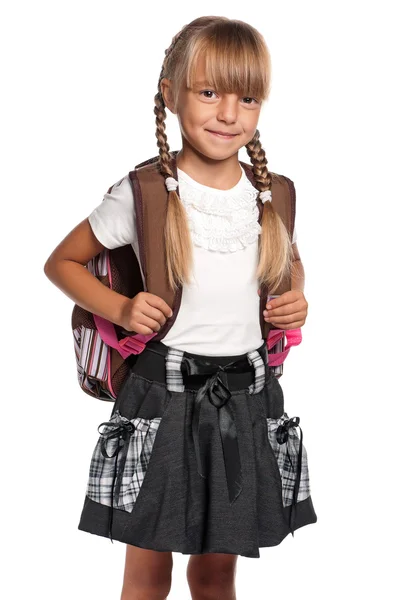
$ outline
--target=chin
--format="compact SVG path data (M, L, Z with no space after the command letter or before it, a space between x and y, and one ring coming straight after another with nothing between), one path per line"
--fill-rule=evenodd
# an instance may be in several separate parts
M201 149L197 148L198 151L206 157L215 160L223 160L227 159L237 153L239 149L239 146L233 149L230 148L226 149L216 148L212 148L212 146L202 148Z

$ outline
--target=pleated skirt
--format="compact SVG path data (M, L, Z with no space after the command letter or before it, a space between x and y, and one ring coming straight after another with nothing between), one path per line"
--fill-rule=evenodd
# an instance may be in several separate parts
M280 383L267 364L267 349L265 344L249 355L221 357L204 356L173 350L161 342L149 342L144 351L136 356L114 404L110 417L98 426L83 506L78 527L82 531L146 549L177 552L185 554L228 553L254 558L260 558L259 548L278 545L290 533L317 520L311 496L307 453L302 441L302 430L297 417L290 418L284 409L284 396Z

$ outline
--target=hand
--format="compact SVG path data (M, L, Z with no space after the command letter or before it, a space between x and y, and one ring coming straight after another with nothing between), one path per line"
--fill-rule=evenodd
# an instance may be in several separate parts
M264 310L264 320L283 330L299 328L305 324L308 310L308 304L301 290L290 290L266 303L266 310ZM260 290L258 292L260 296ZM269 308L271 304L271 309Z
M128 331L138 333L144 335L148 335L159 331L161 327L165 324L166 320L172 316L172 309L163 299L156 295L146 292L141 292L131 299L131 298L123 305L120 322L119 324Z

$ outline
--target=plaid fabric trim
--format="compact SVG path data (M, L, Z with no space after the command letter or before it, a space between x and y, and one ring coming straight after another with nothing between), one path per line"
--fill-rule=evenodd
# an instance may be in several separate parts
M113 507L119 509L131 512L145 477L161 417L146 419L138 417L131 420L135 428L130 437L129 444L126 456L123 456L122 448L118 451L117 469L116 465L116 456L112 456L120 438L112 438L105 440L100 436L92 455L86 493L92 500L111 507L111 488L114 477L117 473L120 465L120 461L125 460L123 474L117 503L114 493ZM110 417L109 422L118 424L122 421L130 421L117 411ZM101 451L101 445L104 441L107 454L112 458L106 458ZM100 433L105 433L108 427L104 426Z
M298 463L298 458L300 439L296 427L292 427L287 431L289 432L287 442L279 444L276 437L276 432L279 426L289 419L288 414L285 412L279 419L267 418L268 434L269 441L276 457L281 477L283 502L284 506L291 505L293 501L293 493ZM303 501L311 495L309 477L307 453L304 444L302 450L301 474L297 502ZM291 459L291 464L287 452L287 443L288 445L288 453Z
M255 379L254 383L249 386L249 393L254 394L259 393L264 388L265 382L265 365L263 360L261 356L258 351L254 350L246 354L250 364L254 367L255 371Z
M181 392L185 390L181 368L184 351L178 350L173 348L169 348L168 352L165 358L166 360L166 383L168 391Z

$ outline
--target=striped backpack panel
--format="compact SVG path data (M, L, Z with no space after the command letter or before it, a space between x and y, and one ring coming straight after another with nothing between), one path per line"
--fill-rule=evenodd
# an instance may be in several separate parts
M103 340L97 327L92 313L75 304L72 314L72 326L78 381L82 390L89 395L98 399L109 401L115 401L121 386L127 375L130 366L128 358L124 358L118 351ZM117 292L131 298L144 289L138 262L131 246L127 245L113 250L105 249L90 260L86 267L100 282ZM113 323L117 339L120 340L128 336L128 332L122 331L120 327Z

